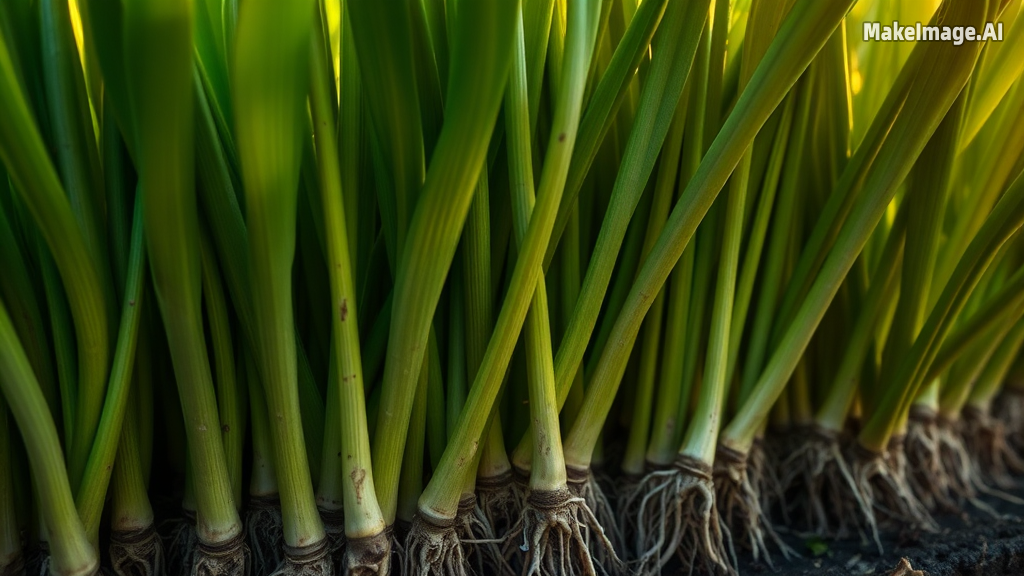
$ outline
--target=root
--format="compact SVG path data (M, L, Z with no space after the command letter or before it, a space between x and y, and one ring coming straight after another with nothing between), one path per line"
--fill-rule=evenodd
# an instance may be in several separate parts
M856 444L853 448L853 474L860 496L875 512L876 522L892 524L897 528L909 527L928 531L937 531L937 526L924 506L913 494L905 479L906 461L904 455L902 439L894 438L885 454L878 454L867 450ZM876 526L872 530L876 545L882 550Z
M282 518L280 508L280 502L276 496L252 496L245 517L245 531L247 540L252 552L252 576L265 576L272 573L284 561Z
M590 472L590 470L567 467L567 486L571 494L575 497L582 498L596 520L598 525L602 527L606 538L612 543L613 550L622 550L624 543L620 529L620 524L613 507L601 485ZM612 558L599 558L598 563L610 563Z
M152 525L139 530L123 531L116 530L111 533L109 551L112 572L118 576L162 576L164 572L164 558L162 542Z
M946 444L941 440L937 416L933 410L920 406L915 406L911 408L905 447L905 452L909 468L906 480L910 489L929 510L955 511L958 507L959 501L970 496L965 491L970 489L970 482L965 485L961 482L960 472L953 466L948 466L944 455L956 458L956 445Z
M640 492L644 475L625 474L618 479L615 489L617 496L616 501L617 521L623 544L616 549L624 559L630 559L632 551L623 543L635 540L637 533L635 522L638 512L637 507L642 496ZM657 465L647 461L646 466L648 471L656 469Z
M19 552L9 558L2 564L0 564L0 576L26 576L26 563L24 560L24 556Z
M500 541L495 535L491 526L478 505L475 495L467 494L460 501L456 520L457 534L469 562L476 570L478 574L508 574L512 571L506 566L499 545Z
M506 558L518 557L522 576L608 576L621 573L624 569L603 529L583 498L572 496L567 487L560 490L531 493L519 520L510 532L504 545Z
M238 535L224 542L213 544L199 543L194 556L194 562L191 572L191 576L245 576L250 574L251 564L249 550L245 543L244 534L240 532Z
M384 576L389 575L392 550L391 542L392 536L388 529L378 534L367 537L348 540L341 568L338 572L339 576Z
M761 501L748 474L746 455L725 446L719 445L715 459L713 479L720 519L728 528L751 551L755 562L762 557L770 567L774 567L766 542L766 536L773 541L787 559L795 552L782 542L772 527L770 520L761 507Z
M334 576L334 566L331 555L331 540L325 537L313 544L301 547L284 546L284 562L273 572L273 576Z
M863 535L865 529L869 530L878 543L878 533L873 512L869 504L862 498L847 459L841 448L839 436L836 432L817 426L807 427L799 443L794 443L788 455L780 464L780 480L784 496L783 507L784 512L803 510L804 529L821 536L845 538L855 531Z
M495 535L506 535L520 515L523 507L523 494L515 486L512 472L510 471L499 476L478 478L476 484L476 502L479 510Z
M456 520L430 518L418 513L412 523L406 542L404 553L404 564L402 573L406 576L469 576L475 574L466 558L456 530Z
M321 519L324 525L325 532L330 544L330 553L335 570L339 574L343 572L343 563L346 545L346 541L344 519L344 513L342 509L329 509L322 507L318 507Z
M971 455L980 472L986 480L1004 490L1012 490L1020 487L1014 476L1024 473L1024 460L1019 452L1013 447L1008 439L1006 429L1002 421L996 419L974 407L968 406L963 409L962 430L967 453Z
M713 574L736 575L736 560L728 530L720 525L712 480L711 467L694 459L680 455L672 469L650 472L644 479L639 492L643 496L638 506L636 547L638 563L638 575L658 575L675 555L679 555L684 573L702 569Z
M1000 395L993 404L994 410L993 416L1004 425L1006 439L1010 446L1019 453L1024 453L1024 392L1013 388L1005 387Z
M166 569L168 574L189 574L194 563L198 539L195 528L196 524L195 510L182 509L182 518L171 521L174 525L171 531L168 544L165 548L166 552Z
M762 439L756 439L747 455L746 462L747 476L755 494L759 499L759 503L764 515L770 520L770 511L779 504L783 502L783 491L781 482L779 465L780 461L779 456L780 452L776 451L774 446L768 444Z

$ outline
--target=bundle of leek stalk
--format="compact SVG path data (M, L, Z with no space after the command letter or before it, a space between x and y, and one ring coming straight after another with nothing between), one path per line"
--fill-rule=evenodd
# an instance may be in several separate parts
M1024 476L1024 96L1024 1L1003 0L4 0L0 16L0 574L178 576L433 574L651 575L679 568L734 575L745 557L767 563L791 553L776 526L836 538L906 529L934 530L936 513L986 507L979 494L1009 496ZM894 21L1006 30L1002 38L970 42L880 42L861 37L863 23Z

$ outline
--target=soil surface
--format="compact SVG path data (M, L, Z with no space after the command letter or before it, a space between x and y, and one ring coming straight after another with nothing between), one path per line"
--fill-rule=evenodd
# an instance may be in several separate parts
M935 533L924 532L882 533L883 554L870 541L850 540L834 541L800 537L795 534L779 534L801 557L785 560L777 550L772 550L775 570L764 564L741 560L741 575L806 576L860 576L865 575L892 576L983 576L1024 575L1024 506L993 498L984 498L985 502L997 512L998 517L974 507L961 515L936 516L941 529ZM905 557L914 570L897 569Z

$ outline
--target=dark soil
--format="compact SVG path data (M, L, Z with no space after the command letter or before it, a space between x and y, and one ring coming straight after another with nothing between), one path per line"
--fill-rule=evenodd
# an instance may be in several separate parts
M883 534L884 553L880 554L869 540L826 540L783 533L782 538L802 556L788 561L773 550L774 570L764 564L741 560L740 575L807 576L836 576L889 575L905 557L913 568L929 576L983 576L1024 575L1024 506L986 497L985 502L996 509L1001 516L997 518L974 507L961 515L948 515L936 517L941 526L939 533L910 532Z

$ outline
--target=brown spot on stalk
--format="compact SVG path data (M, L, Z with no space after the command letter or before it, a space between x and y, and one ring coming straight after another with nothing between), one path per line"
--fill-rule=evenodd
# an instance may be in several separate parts
M223 433L227 433L230 432L230 425L226 424L222 425L222 431Z
M135 303L135 300L133 299L129 301L129 306L134 307Z
M348 314L347 299L343 299L340 306L340 321L345 322Z
M558 139L559 142L564 142L566 138L566 134L563 132L559 134Z
M360 467L352 471L350 475L354 485L357 500L357 504L361 504L363 489L363 485L367 474L365 469Z

